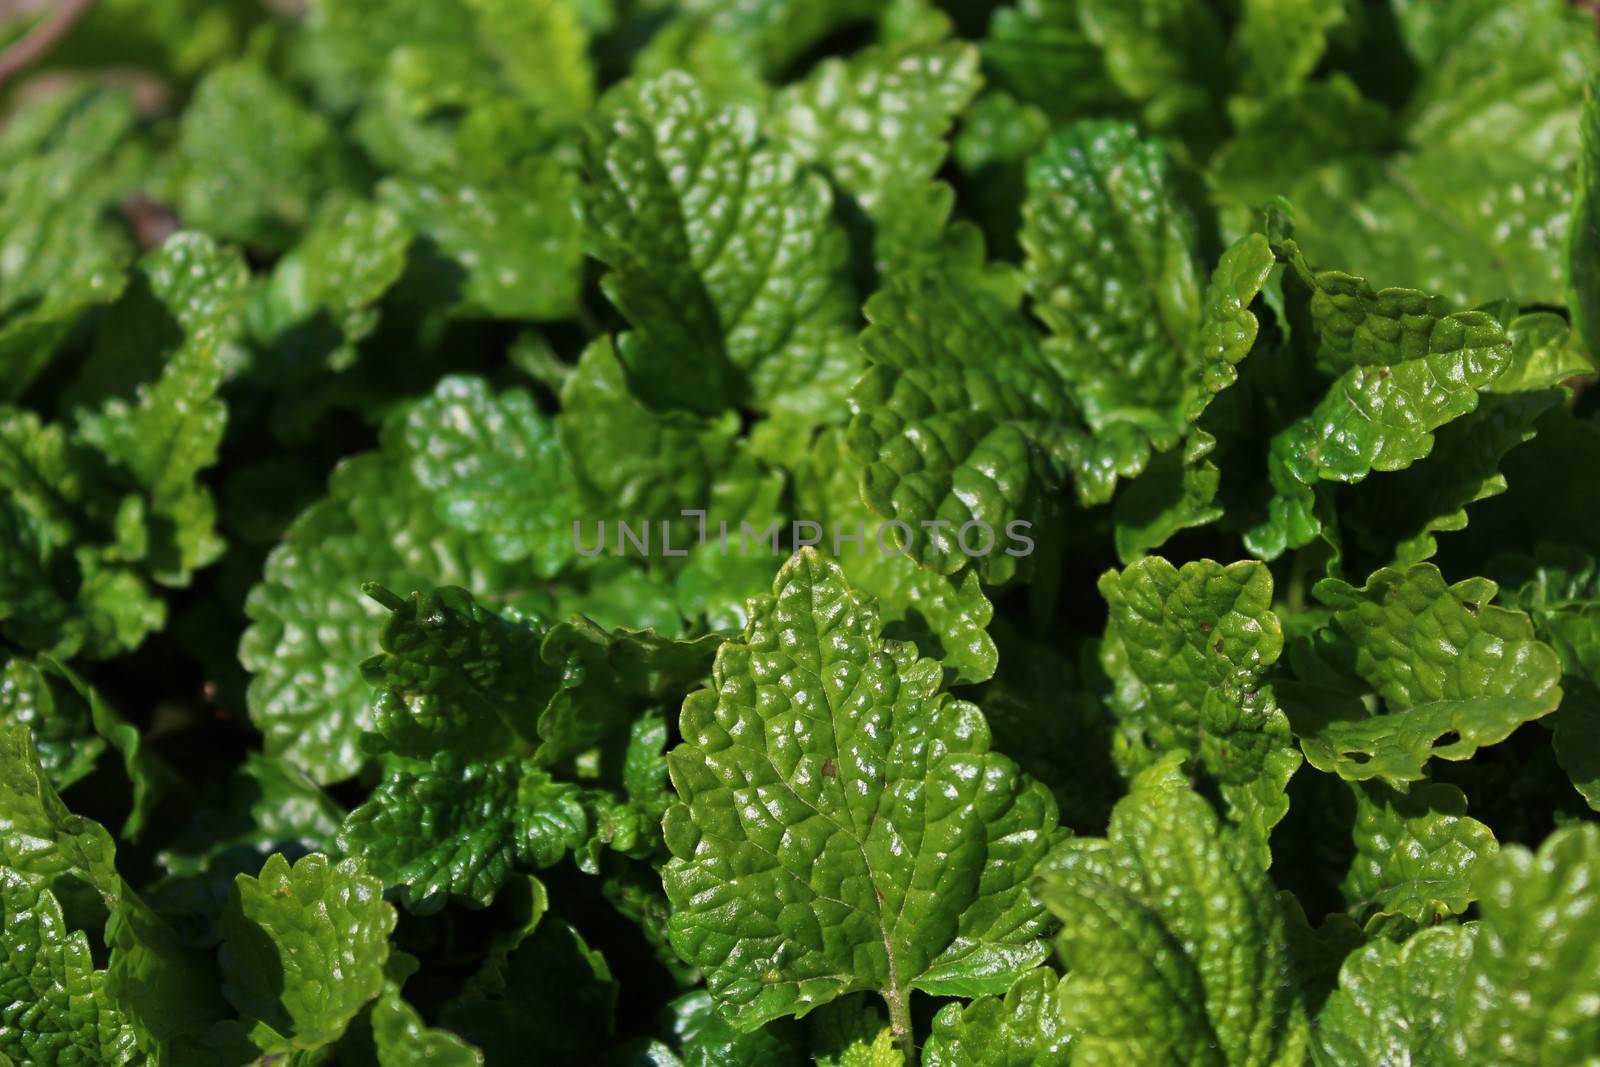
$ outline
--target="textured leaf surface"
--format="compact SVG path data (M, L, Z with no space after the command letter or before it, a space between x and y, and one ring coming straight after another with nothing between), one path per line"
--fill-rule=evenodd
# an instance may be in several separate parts
M1438 783L1419 784L1402 794L1381 783L1369 782L1357 786L1357 805L1353 834L1357 852L1341 888L1353 907L1396 913L1423 924L1462 913L1476 896L1472 883L1475 872L1499 847L1489 827L1466 815L1466 796L1454 786Z
M1270 885L1248 846L1241 850L1201 797L1178 786L1146 781L1116 806L1106 839L1074 839L1038 879L1039 896L1063 924L1058 946L1069 970L1062 996L1077 1063L1180 1062L1194 1064L1285 1064L1302 1062L1307 1039L1304 1013L1290 979L1284 928Z
M249 691L250 716L265 736L266 752L291 759L324 783L352 776L363 762L357 743L361 731L371 728L370 688L359 667L377 646L385 609L361 595L361 584L368 581L410 592L452 582L480 591L506 588L504 572L483 545L440 521L433 500L395 459L371 452L346 461L331 475L328 495L300 516L267 561L262 580L251 592L245 608L253 624L241 640L240 661L254 674Z
M419 483L436 494L442 520L484 537L498 558L510 562L530 558L541 574L553 575L575 556L572 524L578 517L577 491L571 467L552 421L541 413L530 394L516 389L493 395L482 378L448 377L441 381L430 396L411 410L405 426L412 471Z
M1272 578L1263 564L1245 561L1226 566L1210 561L1191 562L1178 569L1160 557L1148 557L1120 573L1107 572L1099 584L1110 611L1101 657L1114 687L1110 705L1144 751L1139 760L1182 749L1217 786L1233 820L1250 828L1264 847L1267 836L1289 807L1285 786L1299 764L1285 715L1277 706L1266 678L1284 648L1282 628L1272 609Z
M113 1067L141 1062L133 1024L106 995L106 972L96 969L86 935L68 925L60 905L41 879L30 878L10 867L0 867L0 915L4 920L4 932L0 936L0 1054L19 1064L89 1064Z
M1444 1063L1444 1049L1449 1034L1447 1019L1460 989L1476 939L1477 928L1449 925L1420 931L1402 944L1380 939L1353 953L1340 969L1339 988L1330 995L1317 1021L1317 1043L1323 1056L1332 1063Z
M350 858L335 865L326 856L313 852L291 867L280 854L269 858L258 877L239 875L221 921L223 991L249 1024L251 1039L269 1052L313 1051L338 1039L359 1009L380 993L396 917L393 907L382 900L382 883L364 874L359 862Z
M1007 527L1014 522L1034 523L1040 535L1056 508L1054 497L1061 480L1056 453L1070 451L1081 458L1086 452L1075 414L1030 325L998 299L941 274L921 273L897 276L866 304L870 325L860 341L871 365L850 394L855 414L847 437L852 452L863 466L862 498L878 515L900 524L884 531L885 543L939 573L954 574L970 562L985 579L999 583L1014 574L1019 564L1007 551ZM961 550L961 529L971 523L968 539L976 549L986 524L995 542L986 556L969 556ZM1010 354L1004 363L992 358L997 351Z
M1196 269L1194 222L1175 194L1166 154L1158 143L1141 140L1132 125L1086 121L1056 135L1030 163L1021 243L1026 251L1026 280L1035 311L1053 331L1053 354L1087 420L1098 434L1128 422L1152 439L1157 448L1168 449L1177 438L1172 416L1183 398L1187 355L1201 319L1201 282Z
M923 1067L1066 1067L1071 1061L1072 1045L1063 1004L1065 980L1047 966L1020 976L1003 998L988 994L965 1005L949 1004L934 1017L931 1035L923 1051Z
M1406 571L1380 570L1360 590L1330 579L1317 585L1317 596L1334 609L1332 626L1322 639L1343 666L1343 677L1311 679L1297 667L1303 681L1278 688L1309 763L1353 782L1379 778L1394 786L1421 778L1428 759L1466 760L1482 746L1499 743L1525 722L1547 715L1561 702L1560 663L1554 650L1535 639L1531 620L1522 613L1490 605L1497 588L1486 579L1471 579L1448 586L1435 566L1421 563ZM1384 710L1373 714L1361 702L1364 692L1376 693Z
M1492 1058L1501 1063L1540 1066L1582 1062L1600 1046L1600 920L1596 919L1597 883L1600 879L1600 828L1587 824L1555 831L1534 854L1518 846L1507 847L1479 876L1481 928L1457 998L1447 1020L1443 1063L1470 1064Z
M709 988L735 1023L745 1028L858 991L880 991L901 1021L911 989L969 995L1001 991L1042 956L1042 915L1027 895L1026 878L1048 847L1055 828L1055 803L1043 787L1023 777L1009 760L989 751L987 727L977 709L941 693L939 669L908 646L883 643L875 612L845 585L837 567L806 549L780 571L772 597L756 601L744 638L724 645L713 673L713 688L690 696L682 716L683 743L668 758L681 803L667 813L667 841L674 857L662 872L673 907L673 947L706 970Z
M692 80L678 73L639 85L613 105L592 165L598 178L589 211L592 252L613 269L604 282L607 294L635 329L617 345L641 396L652 405L712 413L740 403L821 415L840 398L856 368L851 343L854 298L845 273L845 237L830 219L832 197L822 177L803 173L794 155L762 143L754 113L737 107L718 110Z
M796 476L796 489L801 507L827 530L842 530L834 557L852 587L877 596L886 634L897 639L909 640L953 670L957 679L968 684L984 681L994 674L999 656L987 630L994 611L975 573L947 577L876 545L877 521L860 497L861 467L848 450L842 432L826 430L814 444L807 468ZM859 552L843 540L859 530L863 533Z

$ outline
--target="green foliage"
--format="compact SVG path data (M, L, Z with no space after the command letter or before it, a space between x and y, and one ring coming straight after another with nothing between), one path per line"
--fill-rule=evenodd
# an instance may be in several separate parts
M818 1067L1385 1064L1564 1066L1600 1062L1600 521L1589 486L1600 459L1600 34L1591 4L1542 0L105 0L83 5L0 2L0 1065L511 1067L526 1064Z

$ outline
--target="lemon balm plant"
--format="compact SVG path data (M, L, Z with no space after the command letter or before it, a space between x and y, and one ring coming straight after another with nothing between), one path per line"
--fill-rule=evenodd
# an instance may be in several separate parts
M104 0L0 9L0 1065L1013 1065L1574 1065L1600 1058L1600 533L1591 487L1600 453L1594 382L1600 326L1600 36L1588 7L1555 0L307 0Z

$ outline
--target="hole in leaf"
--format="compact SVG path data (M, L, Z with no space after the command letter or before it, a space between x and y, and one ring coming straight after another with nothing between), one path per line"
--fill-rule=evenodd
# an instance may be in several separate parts
M1434 742L1434 747L1442 747L1456 743L1462 740L1460 733L1456 730L1452 729L1446 731L1438 736Z
M1354 763L1361 765L1368 763L1372 758L1370 754L1363 751L1350 751L1343 754L1347 759Z

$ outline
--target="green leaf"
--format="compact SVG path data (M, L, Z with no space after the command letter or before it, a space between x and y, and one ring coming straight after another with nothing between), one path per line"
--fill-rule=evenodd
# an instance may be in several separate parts
M360 594L363 581L410 591L456 583L477 592L504 595L518 586L482 543L439 521L435 500L409 476L392 448L347 459L330 476L328 495L299 516L266 562L262 579L250 592L245 609L252 623L241 641L240 660L253 675L248 694L251 719L265 736L265 752L289 758L323 784L348 778L362 765L358 736L373 725L369 687L359 668L377 645L386 610Z
M116 299L125 285L123 270L134 253L128 234L101 216L135 180L129 142L135 119L132 101L124 94L107 90L85 90L48 98L30 107L15 108L0 139L0 233L6 234L6 255L0 259L0 400L14 400L24 393L86 312Z
M382 883L364 874L358 860L346 859L335 865L323 854L312 853L291 866L280 854L269 857L258 877L238 876L221 921L223 991L248 1026L251 1039L267 1053L310 1052L336 1041L360 1009L382 991L389 936L396 923L395 909L381 899Z
M613 98L589 163L596 177L590 204L588 237L592 253L611 268L602 287L633 328L617 342L631 382L648 405L711 414L740 404L825 418L838 403L857 368L850 340L856 302L846 274L846 241L831 218L832 198L824 178L803 172L795 156L762 142L755 114L740 107L717 108L692 80L678 72L630 87Z
M356 345L374 331L378 320L378 302L401 277L412 237L394 210L363 201L330 204L318 211L301 241L275 264L270 278L252 299L248 317L252 335L269 350L271 373L298 379L322 370L346 370L357 361Z
M428 243L439 260L439 292L430 293L430 300L453 295L452 310L461 316L555 321L575 312L580 288L583 233L577 179L569 167L545 159L513 171L500 180L392 177L378 187L378 200L396 213L418 237Z
M1309 296L1309 317L1315 330L1318 365L1339 376L1313 411L1277 434L1271 442L1268 469L1275 494L1268 519L1245 533L1251 552L1268 559L1311 542L1324 525L1316 512L1315 488L1322 482L1360 483L1372 473L1402 470L1429 455L1434 446L1434 430L1477 409L1480 390L1490 385L1511 364L1512 344L1503 325L1484 311L1447 313L1442 299L1413 290L1373 290L1364 279L1335 272L1313 273L1291 240L1284 243L1294 276Z
M1071 1062L1071 1034L1066 1025L1064 1000L1066 980L1046 966L1020 976L1002 998L991 995L978 998L965 1005L949 1003L934 1017L931 1034L922 1054L924 1067L1065 1067Z
M1267 679L1283 648L1282 627L1271 609L1273 582L1265 565L1251 561L1226 566L1210 561L1189 562L1180 569L1160 557L1148 557L1119 573L1106 572L1099 584L1110 611L1100 659L1113 685L1111 706L1141 753L1127 755L1136 771L1155 756L1181 750L1218 789L1233 821L1247 828L1263 849L1272 828L1288 810L1287 782L1299 764L1286 717L1277 706Z
M801 1067L812 1062L803 1052L804 1045L792 1024L777 1023L746 1033L738 1031L719 1015L713 998L703 990L696 990L672 1000L661 1012L670 1025L672 1043L684 1067L758 1067ZM902 1061L897 1058L891 1067L901 1067Z
M941 693L939 666L907 645L884 642L871 602L847 588L838 567L806 548L780 571L771 597L755 600L744 637L723 646L713 672L713 688L689 696L680 721L685 742L668 756L672 780L682 802L667 812L665 831L673 855L662 874L672 906L671 941L681 956L706 970L708 987L731 1022L744 1030L860 990L884 995L900 1042L909 1039L908 999L912 990L968 996L1001 991L1043 956L1043 919L1024 882L1055 836L1056 812L1050 793L989 748L988 730L978 709Z
M39 762L54 789L61 791L91 773L107 746L105 740L95 735L87 702L50 670L46 663L19 657L7 660L0 674L0 718L6 725L27 727L31 733Z
M1307 759L1315 767L1354 782L1378 778L1396 788L1421 778L1428 759L1468 760L1481 747L1501 742L1522 724L1550 713L1561 703L1560 662L1554 650L1535 639L1532 621L1524 613L1490 605L1497 586L1481 577L1447 585L1437 566L1424 563L1404 571L1385 569L1374 573L1360 590L1332 579L1317 583L1315 595L1333 610L1332 624L1318 636L1319 654L1334 663L1315 668L1308 657L1296 657L1297 681L1277 686ZM1363 697L1375 696L1383 710L1368 709Z
M907 640L941 661L960 683L979 683L993 676L999 657L987 628L995 612L974 571L950 578L922 567L909 558L883 551L876 541L876 523L860 495L861 468L847 448L843 432L827 430L813 442L807 464L796 476L797 507L829 531L841 532L832 555L852 587L877 597L886 635L898 640ZM862 541L853 551L844 539L860 531Z
M1132 6L1113 0L1080 0L1079 13L1088 37L1102 48L1104 64L1113 82L1131 98L1145 102L1146 120L1157 129L1175 129L1193 135L1203 142L1211 139L1217 120L1213 113L1222 89L1223 66L1216 61L1224 52L1225 39L1216 11L1204 0L1159 0Z
M650 630L619 629L609 632L580 617L553 627L540 648L545 664L559 671L561 683L538 719L538 762L548 766L578 754L631 722L648 706L678 706L684 695L704 680L723 638L716 635L677 640L666 638Z
M1534 854L1519 846L1508 846L1477 877L1482 926L1453 1007L1446 1019L1443 1064L1495 1062L1541 1066L1581 1062L1600 1045L1600 1017L1593 1008L1600 991L1600 926L1594 914L1596 881L1600 878L1600 828L1588 823L1555 831Z
M1462 914L1476 897L1472 881L1475 872L1499 847L1489 827L1466 815L1467 797L1455 786L1428 782L1401 793L1380 782L1364 782L1354 786L1357 802L1353 836L1357 852L1340 889L1355 908L1376 909L1379 914L1398 914L1420 924L1436 923L1446 917Z
M861 498L883 518L881 552L896 551L941 574L954 574L970 563L990 583L1001 583L1017 573L1021 549L1010 539L1016 531L1049 537L1063 475L1058 457L1067 457L1086 478L1116 477L1084 438L1060 378L1040 348L1036 334L1022 317L993 296L940 273L896 275L868 303L864 312L871 323L860 339L870 365L851 393L854 416L846 439L862 470ZM961 550L961 530L971 524L968 539L974 552L983 546L985 525L992 536L988 555L973 556ZM1092 488L1080 482L1080 496L1099 489Z
M1097 436L1128 428L1148 438L1156 449L1165 451L1176 443L1188 374L1186 359L1202 319L1202 291L1196 263L1195 224L1175 192L1166 153L1159 143L1141 140L1133 125L1085 121L1056 134L1030 164L1021 243L1026 251L1025 277L1035 312L1052 330L1051 357Z
M984 61L998 84L1022 101L1041 107L1057 122L1124 111L1130 104L1108 75L1100 48L1085 34L1077 0L1019 0L1015 4L995 10L983 48Z
M339 852L359 858L386 887L399 889L399 900L410 911L424 915L441 909L450 897L480 908L489 905L509 874L515 855L514 825L520 769L516 761L464 764L446 751L422 769L399 768L391 772L362 805L353 810L339 834Z
M186 232L173 237L139 264L143 284L109 312L104 330L140 338L177 330L156 380L136 387L131 397L109 396L96 412L82 414L77 427L84 441L105 455L112 485L141 495L149 531L148 567L157 581L174 585L188 584L192 571L217 559L224 547L215 532L215 506L209 490L197 481L199 474L216 461L226 420L226 408L217 393L223 381L228 347L238 334L248 278L247 268L238 253L220 248L210 237ZM113 340L95 353L114 360L123 353Z
M467 590L451 586L403 598L370 583L363 591L390 610L379 637L383 652L361 664L362 675L379 691L371 712L375 736L367 742L373 750L422 760L444 750L471 761L531 751L537 718L559 680L540 660L538 651L546 633L540 620L501 616L478 603Z
M483 379L451 376L440 381L431 395L412 408L404 424L412 472L419 483L436 494L441 520L484 538L497 557L509 563L529 558L542 576L557 574L577 553L571 525L579 518L577 491L571 466L553 423L540 412L531 395L519 389L492 394Z
M1199 795L1158 781L1141 783L1114 809L1107 839L1076 839L1047 864L1036 885L1040 897L1063 924L1058 946L1069 971L1060 995L1076 1061L1109 1063L1140 1062L1232 1065L1301 1063L1309 1040L1303 1010L1292 983L1282 917L1249 839L1233 838Z
M1578 160L1578 182L1568 246L1568 277L1567 302L1572 320L1592 359L1600 357L1600 75L1586 85L1581 123L1581 153Z
M879 271L885 274L917 260L938 257L953 195L947 186L929 187L947 154L947 137L955 117L964 110L980 86L977 51L967 43L946 42L893 50L867 49L846 60L832 59L819 64L805 81L783 91L772 104L772 128L802 162L820 165L876 226L874 249Z
M186 223L223 238L272 249L283 249L310 218L332 175L333 134L324 118L304 105L262 67L243 61L215 68L200 82L178 130L177 208Z
M1339 987L1329 997L1319 1017L1316 1032L1319 1052L1328 1063L1447 1063L1448 1017L1457 996L1478 935L1477 927L1448 925L1419 931L1402 944L1380 939L1354 952L1341 967Z
M0 915L4 920L4 933L0 935L0 1001L7 1005L0 1028L0 1056L9 1056L18 1064L55 1064L86 1063L114 1067L143 1062L134 1025L106 993L106 971L96 969L85 932L70 928L61 906L42 880L4 865L0 870Z
M447 1030L428 1027L419 1013L402 996L401 980L391 976L385 980L382 993L372 1006L370 1019L374 1050L380 1067L478 1067L485 1062L481 1053ZM403 954L395 953L391 960ZM416 961L410 961L412 969Z
M1217 440L1198 424L1217 395L1238 380L1238 365L1251 353L1260 332L1260 323L1251 308L1265 285L1276 260L1266 237L1251 233L1224 251L1205 291L1204 310L1186 372L1187 406L1183 413L1188 435L1183 448L1154 457L1147 472L1129 485L1116 497L1113 514L1118 555L1128 562L1161 545L1182 529L1205 525L1222 516L1224 510L1215 502L1221 474L1210 458Z
M718 419L704 419L683 411L653 412L631 393L621 365L609 340L600 340L587 347L563 391L559 430L574 469L585 511L610 527L618 555L624 551L617 522L647 523L660 532L660 521L674 521L673 552L682 551L692 540L681 509L705 510L712 530L723 520L729 523L731 540L743 519L758 524L751 536L758 539L767 522L778 517L774 497L782 489L777 477L764 474L739 438L739 422L731 412ZM582 530L580 554L591 555L589 531Z
M835 1000L823 1005L808 1018L808 1027L812 1057L816 1067L902 1067L906 1061L902 1049L896 1046L893 1032L871 995L859 994Z
M1313 72L1327 46L1328 32L1348 17L1342 0L1245 0L1231 46L1242 68L1238 78L1240 92L1255 97L1265 97L1293 88Z

